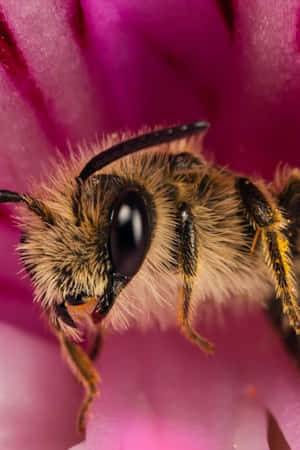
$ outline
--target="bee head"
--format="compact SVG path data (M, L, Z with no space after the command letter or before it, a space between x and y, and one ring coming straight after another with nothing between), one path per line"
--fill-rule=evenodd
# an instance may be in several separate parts
M151 196L141 187L115 175L100 174L92 177L80 187L80 196L74 194L75 188L51 200L40 202L44 210L51 210L51 222L45 220L45 215L41 216L30 213L21 215L23 233L19 249L22 261L34 284L36 297L40 301L53 322L67 333L75 335L80 324L88 321L99 322L106 317L118 295L137 272L142 264L150 245L154 227L155 211Z
M52 323L74 338L78 337L81 324L90 321L97 323L105 318L122 290L138 272L147 254L154 232L156 216L154 202L151 196L142 186L114 174L100 173L101 169L120 158L145 148L197 133L206 129L208 124L200 122L150 133L121 143L97 155L88 162L77 178L71 180L68 186L47 190L41 201L31 196L8 191L0 191L0 202L20 202L24 204L21 216L22 237L19 249L23 263L33 282L37 300L41 302Z

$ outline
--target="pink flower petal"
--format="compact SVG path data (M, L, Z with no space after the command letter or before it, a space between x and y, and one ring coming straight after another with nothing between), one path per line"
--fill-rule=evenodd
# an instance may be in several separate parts
M237 405L234 413L236 418L232 441L233 443L231 448L241 450L270 450L270 448L267 439L267 422L266 411L263 406L257 403L253 399L243 398Z
M69 449L70 450L86 450L86 446L84 442L81 443Z
M246 450L252 448L267 449L267 411L272 412L291 447L297 442L299 429L288 422L287 418L298 417L300 404L300 382L292 360L286 355L279 338L261 313L249 312L237 317L228 311L225 315L225 326L214 324L199 324L199 331L216 343L216 354L208 359L176 331L160 332L156 330L143 334L133 330L124 334L121 339L118 335L107 337L98 365L102 377L101 396L96 399L93 409L94 418L88 422L87 450L93 450L98 444L107 450L120 447L125 450L133 447L136 435L138 444L143 447L150 438L149 448L165 448L182 438L187 449L218 449L232 448L233 444L239 443L238 448ZM295 414L284 416L284 405Z
M300 76L299 50L296 43L297 24L299 4L297 0L280 1L275 3L271 0L253 0L249 2L232 2L235 14L235 32L232 42L234 56L231 79L224 92L217 122L214 123L218 130L211 143L212 149L221 163L231 162L231 166L239 170L245 170L249 173L258 172L271 177L275 168L279 161L288 162L295 165L299 165L298 149L300 144L299 128L300 124L299 112Z
M163 122L185 121L213 117L224 80L229 74L228 60L230 56L229 39L214 3L205 1L179 2L175 5L170 2L161 2L153 1L144 5L138 2L106 1L99 2L92 0L83 4L83 8L91 36L93 40L94 64L103 69L116 113L116 117L121 119L120 125L135 129L146 124L155 124Z
M75 142L79 139L94 136L103 112L99 105L89 74L88 69L80 49L75 41L69 21L70 8L66 1L48 1L42 2L34 0L27 2L26 7L19 8L14 0L7 0L3 6L3 13L9 23L19 47L22 51L24 58L28 63L28 69L34 84L41 94L41 99L39 105L32 101L30 87L26 91L24 96L38 115L45 134L56 143L64 146L67 139Z
M38 339L1 322L0 329L1 336L0 345L0 350L2 362L0 366L0 382L1 390L0 415L1 421L0 448L4 449L15 450L22 448L33 450L64 450L80 439L74 431L77 410L81 400L79 387L75 382L65 364L61 359L58 347L42 339Z

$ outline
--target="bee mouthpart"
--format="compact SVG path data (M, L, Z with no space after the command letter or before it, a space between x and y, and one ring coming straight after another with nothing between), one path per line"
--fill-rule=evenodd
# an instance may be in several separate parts
M61 304L55 306L56 313L63 322L73 328L78 328L76 324L79 324L86 321L88 317L92 317L93 321L93 313L98 303L99 298L96 296L91 297L85 297L83 301L73 301L69 298Z
M105 316L104 314L103 316L101 309L100 309L97 307L96 307L93 312L92 315L92 319L94 324L96 324L100 323Z
M98 297L94 296L93 297L85 298L85 300L81 302L71 304L73 303L68 302L66 303L66 307L69 313L75 318L77 317L80 318L80 316L87 314L92 314L93 311L98 303Z
M69 313L66 307L65 302L58 304L57 302L54 307L55 313L60 320L61 320L67 325L73 328L77 328L77 327L73 319Z
M92 313L92 319L95 325L99 323L103 320L110 310L113 304L115 297L112 291L108 291L110 292L106 292L100 297L98 297L98 301L95 308Z

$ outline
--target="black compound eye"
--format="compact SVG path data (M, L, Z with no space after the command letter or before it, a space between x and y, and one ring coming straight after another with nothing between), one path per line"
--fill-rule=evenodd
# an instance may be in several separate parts
M115 205L112 214L112 218L110 236L110 252L115 272L131 278L138 270L143 261L149 245L151 232L149 222L146 204L141 194L134 191L129 191L122 194Z

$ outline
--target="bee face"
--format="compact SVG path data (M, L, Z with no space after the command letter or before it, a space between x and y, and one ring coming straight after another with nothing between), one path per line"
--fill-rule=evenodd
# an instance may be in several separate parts
M108 313L118 295L138 271L146 256L152 239L154 225L155 211L152 199L148 192L139 185L119 176L106 174L92 177L80 190L80 195L76 195L76 188L54 199L44 200L44 206L52 210L53 223L46 223L31 214L26 216L30 220L23 222L23 237L19 248L23 262L34 284L37 299L41 301L50 318L66 331L74 335L79 322L91 316L94 322L100 322Z

